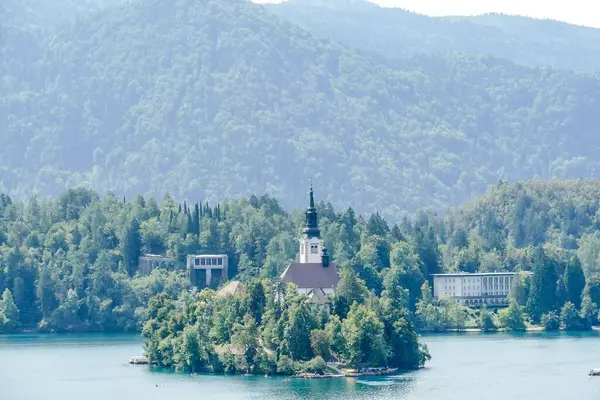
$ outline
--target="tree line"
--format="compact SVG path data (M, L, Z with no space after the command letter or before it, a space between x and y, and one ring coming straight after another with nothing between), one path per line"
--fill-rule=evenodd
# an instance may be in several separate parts
M173 298L190 288L186 272L158 270L146 277L138 274L138 257L145 253L162 254L184 262L188 254L207 252L228 254L230 262L230 278L246 282L273 282L297 253L297 238L303 223L302 212L286 212L276 199L269 196L239 198L212 205L202 202L176 202L169 194L159 201L150 196L124 199L109 194L102 197L88 189L72 189L53 199L32 197L26 201L13 201L7 194L0 195L0 282L2 326L4 331L36 330L45 331L115 331L140 330L147 316L148 300L163 291ZM354 303L363 304L388 296L405 305L405 316L417 330L448 330L474 323L478 316L462 308L462 325L451 315L460 315L453 303L430 298L431 274L445 272L531 271L533 276L523 275L513 295L516 304L522 307L526 323L538 325L559 316L579 315L574 323L563 322L564 327L585 329L597 323L597 306L600 302L599 270L600 250L597 186L594 182L529 182L510 184L501 182L484 197L442 216L429 212L421 212L396 224L390 224L377 213L366 216L359 215L351 208L337 211L330 203L319 202L317 206L322 234L333 258L340 265L341 279L333 314L345 317ZM500 326L499 315L492 313L493 320Z

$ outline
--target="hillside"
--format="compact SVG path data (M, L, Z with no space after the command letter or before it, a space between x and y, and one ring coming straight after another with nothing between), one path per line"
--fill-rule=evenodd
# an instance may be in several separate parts
M17 196L36 191L42 194L57 194L66 187L83 184L103 192L110 189L119 195L174 193L178 198L211 200L248 192L267 192L280 198L285 206L302 206L309 177L314 176L321 198L339 206L353 205L360 212L378 211L392 219L425 206L441 210L479 194L501 179L594 177L600 143L595 128L600 123L600 82L596 76L522 67L503 60L468 56L423 56L402 61L394 70L271 15L263 7L242 1L187 1L145 0L107 11L67 26L49 36L39 57L26 71L13 67L5 71L0 106L0 189Z
M402 9L384 8L366 1L338 0L329 1L311 0L291 0L278 4L265 5L268 10L306 28L357 49L379 53L390 58L408 57L419 54L433 54L455 52L493 56L507 59L520 64L534 66L544 66L586 72L600 72L600 29L580 27L560 22L494 14L472 17L435 18L417 14Z
M484 195L449 212L443 220L444 228L438 231L450 248L468 245L478 247L483 253L497 254L505 268L511 268L518 259L519 249L525 249L531 246L543 245L566 254L579 254L587 274L600 272L600 236L598 232L600 228L600 182L595 180L579 180L577 181L526 181L514 184L502 182L492 188Z

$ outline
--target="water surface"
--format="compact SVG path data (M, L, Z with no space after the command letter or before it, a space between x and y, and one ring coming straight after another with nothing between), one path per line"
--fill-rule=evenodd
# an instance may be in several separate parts
M141 341L137 335L68 335L64 336L34 335L0 336L0 400L51 400L158 399L173 398L222 400L245 399L284 400L304 400L322 398L329 400L353 400L430 399L442 400L489 399L561 399L600 400L600 377L588 377L587 373L591 368L600 367L600 338L597 333L575 334L553 334L539 333L518 335L502 334L471 334L424 336L433 358L425 369L389 378L357 379L295 380L287 382L280 378L209 375L200 376L152 371L143 366L131 366L126 363L129 357L141 354Z

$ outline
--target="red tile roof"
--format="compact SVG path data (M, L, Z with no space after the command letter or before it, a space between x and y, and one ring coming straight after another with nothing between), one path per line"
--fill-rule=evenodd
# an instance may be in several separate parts
M282 274L281 279L286 282L294 283L298 288L305 289L323 288L323 289L336 287L339 281L339 277L337 273L337 265L334 263L330 263L328 267L323 267L322 263L290 263Z

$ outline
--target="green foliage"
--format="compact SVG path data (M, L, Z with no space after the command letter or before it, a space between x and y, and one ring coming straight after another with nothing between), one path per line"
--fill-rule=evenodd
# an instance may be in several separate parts
M322 374L324 373L326 368L326 364L324 360L321 356L317 356L305 364L305 368L306 372L316 373L318 374Z
M576 308L574 304L570 302L566 302L562 308L560 314L561 327L565 330L580 330L582 326L581 318L577 312Z
M311 359L313 355L311 345L311 332L316 325L314 317L310 312L308 304L304 302L293 304L289 312L289 323L286 328L284 335L288 346L290 356L295 360L307 360Z
M315 355L323 358L324 359L329 359L331 355L331 339L328 331L326 330L316 329L311 332L311 347Z
M388 357L389 348L384 338L384 325L379 319L376 313L364 305L354 303L351 307L347 317L342 323L342 332L346 342L347 356L348 363L356 367L367 365L381 365Z
M582 323L582 329L591 329L592 325L597 322L598 307L596 303L592 302L590 296L583 296L582 303L581 301L580 315Z
M556 310L556 289L557 277L555 264L547 257L543 248L539 247L534 250L533 260L534 268L534 273L527 306L530 315L535 321L539 321L542 315L547 312Z
M486 305L484 304L480 310L478 324L479 328L484 332L493 331L497 329L496 325L494 321L493 317L488 310Z
M582 294L585 287L586 280L581 263L578 257L574 256L567 265L564 276L564 282L566 286L568 294L568 300L572 302L577 308L581 307Z
M556 313L552 311L542 315L541 322L542 325L546 331L550 331L557 330L560 328L561 322L560 316L556 314Z
M497 30L469 22L441 24L452 27L435 34L427 21L437 25L440 21L409 15L424 24L418 29L429 43L430 34L443 43L439 51L416 41L411 34L376 35L367 47L388 53L382 46L402 49L399 39L421 54L426 49L435 52L393 62L374 55L361 54L275 17L261 6L245 1L139 1L130 2L84 19L73 13L74 21L57 29L46 25L30 33L29 23L16 23L8 30L0 88L2 144L0 151L0 187L21 198L32 192L57 195L61 190L78 185L132 196L137 193L175 193L179 198L215 200L247 192L249 187L264 187L288 206L301 205L302 181L297 171L317 171L321 189L339 204L352 202L360 213L373 208L381 210L380 216L397 218L426 206L441 210L477 195L501 179L523 179L539 175L564 179L593 175L598 166L594 151L597 141L599 77L545 68L530 68L492 57L451 52L471 49L485 36L489 41L474 53L490 53L508 57L519 48L531 57L531 44L520 35L499 36ZM570 52L584 42L587 56L594 34L584 34L561 46L569 55L558 57L553 35L535 35L544 46L551 45L539 58L555 66L575 59ZM514 239L517 246L542 240L545 221L536 219L539 209L525 207L521 216L528 228L516 223ZM208 248L211 227L199 222L190 209L175 221L186 234L199 235ZM418 239L417 252L429 274L441 266L434 248ZM144 244L154 253L166 249L152 234L157 220L140 221ZM406 28L402 22L372 23L360 12L361 25L374 31ZM386 236L389 228L376 215L367 219L369 235ZM474 32L442 40L458 26L479 28ZM250 258L241 265L251 272L261 268ZM372 36L352 29L352 41ZM47 6L32 9L28 14L46 15ZM592 51L583 66L596 62ZM30 8L15 1L16 11ZM524 57L509 57L521 64ZM503 47L509 54L494 52ZM297 168L288 168L291 159Z
M17 330L20 324L19 321L19 311L15 303L11 292L7 289L5 289L0 300L0 332L5 333L11 333Z
M289 357L285 355L282 355L279 359L277 363L277 371L279 374L286 375L292 375L296 372L296 368L293 360Z
M502 327L512 331L522 331L526 330L523 307L518 304L514 298L510 298L509 304L508 308L500 311L499 316L500 323Z

